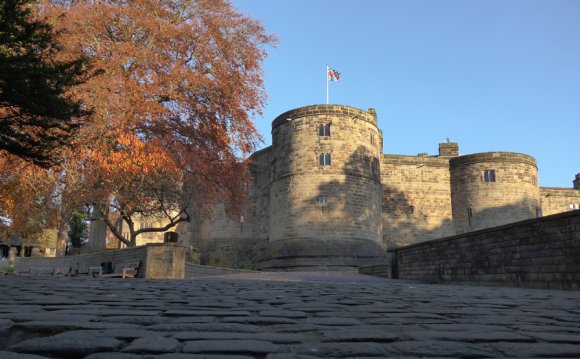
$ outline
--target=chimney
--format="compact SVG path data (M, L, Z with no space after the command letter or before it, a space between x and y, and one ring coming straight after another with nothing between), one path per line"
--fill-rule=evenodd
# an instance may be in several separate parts
M439 146L439 157L457 157L459 154L459 148L458 143L454 142L449 142L449 140L445 143L440 143Z

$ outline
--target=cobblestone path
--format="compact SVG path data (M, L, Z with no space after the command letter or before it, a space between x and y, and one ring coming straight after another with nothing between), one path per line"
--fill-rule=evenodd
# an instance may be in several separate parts
M480 358L580 357L580 292L432 285L344 274L247 274L178 281L163 280L26 277L0 277L0 358L85 358L89 359L152 358L264 358L270 359L305 358L431 357Z

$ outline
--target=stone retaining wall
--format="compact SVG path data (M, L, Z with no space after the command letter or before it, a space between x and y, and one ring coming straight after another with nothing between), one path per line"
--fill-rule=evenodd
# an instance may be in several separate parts
M110 261L114 265L121 263L141 261L141 269L139 273L139 277L151 279L183 279L185 276L185 256L186 246L177 243L157 244L148 244L144 246L115 250L109 250L78 255L55 258L40 258L18 257L15 262L15 273L20 274L29 273L31 268L71 268L75 271L78 267L78 273L89 273L89 267L99 267L101 262Z
M226 275L232 274L247 273L258 273L255 271L229 268L209 266L205 265L199 265L188 263L186 263L185 268L185 278L191 278L204 277Z
M398 272L398 278L403 279L428 281L440 283L460 283L517 287L575 290L580 290L580 210L563 213L519 222L511 224L431 241L400 248L396 252L396 261Z
M362 274L372 275L387 278L391 278L390 270L390 266L386 265L374 265L376 266L371 266L363 267L359 268L359 273Z

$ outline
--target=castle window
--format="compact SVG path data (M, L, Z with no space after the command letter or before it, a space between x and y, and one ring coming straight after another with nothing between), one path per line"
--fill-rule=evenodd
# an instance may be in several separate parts
M320 124L319 127L319 135L320 137L327 136L325 137L330 137L330 124Z
M468 209L467 207L467 212L468 222L470 226L471 224L471 219L473 215L472 214L472 208L470 207Z
M531 183L534 187L535 186L537 185L537 181L536 177L532 175L531 178Z
M493 170L485 170L483 174L483 181L486 182L496 182L495 171L495 170L491 169Z
M572 210L576 210L580 209L580 204L569 204L569 209Z
M322 166L327 166L331 165L331 154L329 153L323 153L319 154L319 165Z
M375 137L373 133L371 133L370 136L370 142L373 146L375 143Z
M321 207L321 212L323 213L327 212L328 200L328 195L319 195L318 198L319 203Z

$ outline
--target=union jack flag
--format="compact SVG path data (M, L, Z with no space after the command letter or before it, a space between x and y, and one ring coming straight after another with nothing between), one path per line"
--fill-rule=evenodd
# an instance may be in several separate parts
M328 77L329 81L339 81L340 77L340 73L337 71L331 68L328 68Z

